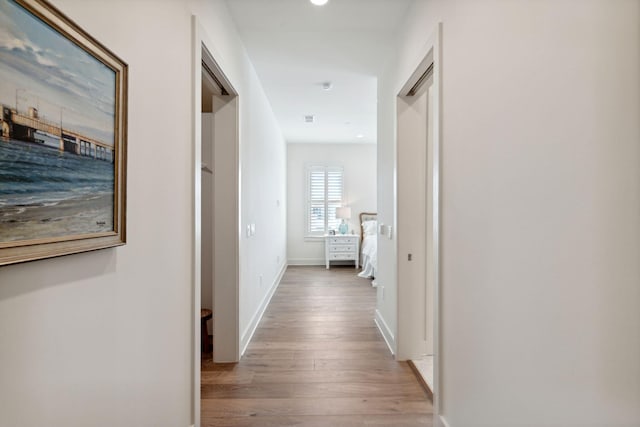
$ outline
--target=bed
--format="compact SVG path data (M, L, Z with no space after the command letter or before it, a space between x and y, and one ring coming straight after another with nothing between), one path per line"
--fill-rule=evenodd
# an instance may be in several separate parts
M377 214L364 212L359 214L361 231L361 254L360 259L362 270L358 275L359 277L368 278L373 278L374 280L372 283L375 287L375 279L377 271Z

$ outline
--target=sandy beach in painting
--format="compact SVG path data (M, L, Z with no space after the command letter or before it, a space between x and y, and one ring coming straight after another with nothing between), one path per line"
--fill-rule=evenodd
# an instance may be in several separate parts
M0 207L0 242L40 239L40 238L70 236L90 233L107 232L113 230L113 197L109 194L80 197L57 202L47 202L28 205L15 205Z
M109 232L114 230L113 214L114 208L113 179L113 163L67 153L45 145L0 138L0 243L78 235L100 232Z

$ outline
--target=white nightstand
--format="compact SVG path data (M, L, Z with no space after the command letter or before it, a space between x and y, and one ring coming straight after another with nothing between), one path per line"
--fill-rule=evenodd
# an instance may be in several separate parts
M325 252L326 268L329 269L331 261L335 261L354 260L356 270L359 265L359 235L347 234L343 235L339 234L336 235L325 235Z

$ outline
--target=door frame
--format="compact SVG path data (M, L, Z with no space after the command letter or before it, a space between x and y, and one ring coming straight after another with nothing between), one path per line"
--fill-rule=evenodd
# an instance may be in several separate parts
M411 69L411 74L400 80L401 84L396 91L396 114L398 110L398 98L406 96L433 63L433 132L432 207L433 219L432 240L434 268L434 312L433 319L434 381L433 390L434 400L433 405L435 421L441 425L443 421L440 416L442 405L441 386L442 370L441 346L442 336L441 332L442 306L442 243L441 239L442 223L442 146L443 142L442 123L442 38L443 24L439 23L436 29L417 55L417 65ZM419 314L406 309L413 307L412 300L416 297L412 292L412 284L402 280L397 280L397 337L396 341L397 359L402 360L407 358L411 346L410 341L414 333L410 324L411 319L423 318ZM399 238L396 247L398 271L402 262L406 257L407 248L401 247ZM398 128L396 128L396 159L400 158L399 153L403 146ZM398 188L396 188L396 212L402 208L398 199ZM398 215L398 236L402 229ZM405 228L410 224L404 224ZM400 312L406 315L400 316Z
M192 426L199 427L201 415L200 395L201 379L201 321L200 317L201 299L201 271L202 259L201 248L202 230L201 225L202 151L202 73L204 60L220 84L227 92L235 97L235 129L233 133L234 147L231 151L232 163L232 195L235 203L230 203L227 210L237 237L234 248L234 242L227 242L233 267L228 282L220 285L224 287L226 311L225 321L235 341L235 346L230 353L235 353L235 362L240 359L239 309L239 292L240 194L240 187L238 94L215 59L220 57L198 18L193 14L191 19L192 41L192 112L191 158L192 192L191 214L192 222L192 236L191 249L192 253L191 280L191 384L191 414ZM214 283L214 296L217 290L218 284Z

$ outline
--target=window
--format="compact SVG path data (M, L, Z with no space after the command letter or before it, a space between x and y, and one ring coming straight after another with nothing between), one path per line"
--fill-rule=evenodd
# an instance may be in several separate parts
M307 234L310 236L320 236L338 227L340 220L336 218L336 209L342 206L343 200L343 170L341 167L319 166L312 166L307 168Z

